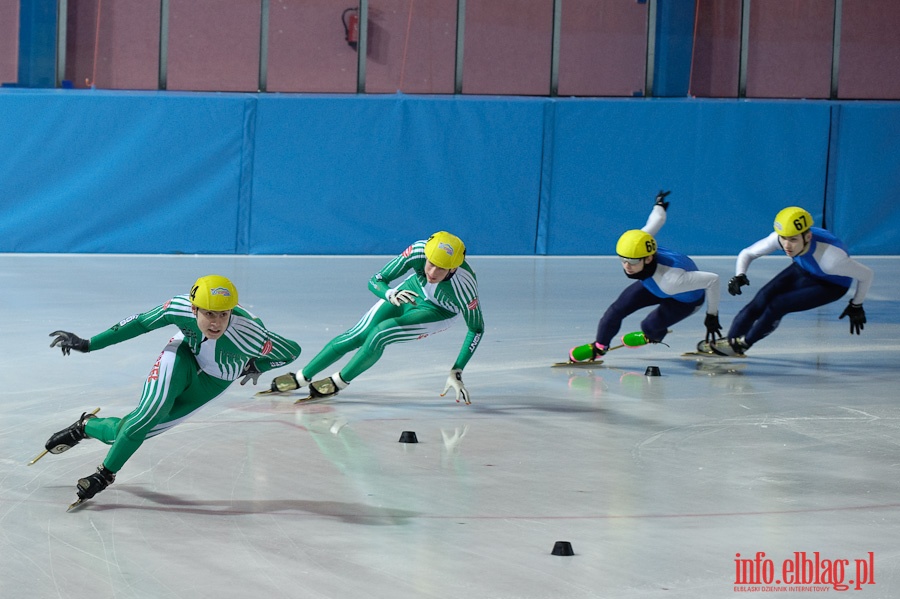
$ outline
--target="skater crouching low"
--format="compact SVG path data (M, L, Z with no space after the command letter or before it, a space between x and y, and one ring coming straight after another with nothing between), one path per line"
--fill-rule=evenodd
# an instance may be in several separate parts
M735 276L729 281L728 290L731 295L741 295L741 288L750 284L746 273L751 263L758 258L781 249L793 262L763 286L754 297L737 315L731 325L727 337L711 345L701 343L697 348L721 355L744 355L748 349L773 332L787 314L807 311L836 301L845 296L855 281L856 289L838 319L848 318L850 334L860 334L866 322L863 302L872 283L874 271L850 257L846 245L829 231L814 226L813 218L807 210L795 205L782 209L774 218L772 233L741 251L737 259Z
M379 299L354 326L334 338L300 371L277 376L271 383L271 392L286 392L309 386L309 396L296 401L333 397L348 386L353 380L377 363L388 345L419 340L444 330L459 319L463 320L468 330L464 341L446 381L441 397L453 389L458 403L471 404L471 397L462 380L462 373L481 341L484 331L484 322L479 300L476 276L466 258L466 247L460 238L446 231L438 231L428 238L414 242L369 279L368 288ZM351 352L353 357L338 371L325 379L314 380L315 376ZM389 285L402 277L402 281L395 288Z
M616 252L621 261L625 276L633 281L607 309L599 322L595 339L591 343L574 347L569 351L569 360L574 363L595 361L611 349L610 344L626 317L644 308L655 307L642 321L640 334L631 332L623 341L624 345L636 345L662 342L671 326L689 317L706 305L705 325L707 342L715 343L721 331L718 315L720 296L720 282L717 274L700 270L691 258L684 254L658 246L655 237L666 221L669 202L666 198L670 192L660 190L644 228L625 231L616 243ZM639 343L629 339L640 339Z
M227 278L215 274L198 278L188 294L180 295L149 311L132 316L88 340L66 331L54 331L51 347L59 347L65 356L74 351L85 353L96 351L168 325L175 325L180 330L168 343L153 366L145 383L139 404L132 412L121 418L96 418L95 413L85 413L72 425L51 436L45 446L47 452L58 455L87 438L93 438L111 446L98 471L78 480L76 490L78 499L70 508L90 499L114 482L116 474L146 439L164 432L222 393L236 380L242 377L241 384L256 383L261 373L291 363L299 356L301 349L297 343L268 331L260 320L239 305L237 290Z

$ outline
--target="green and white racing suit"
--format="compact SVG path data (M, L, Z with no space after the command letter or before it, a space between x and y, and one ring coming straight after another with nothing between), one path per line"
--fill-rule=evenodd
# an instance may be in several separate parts
M424 270L426 262L424 251L426 240L420 240L412 244L401 254L388 263L369 280L369 289L381 299L351 328L333 339L303 368L302 373L309 380L350 351L359 349L340 372L340 377L348 383L375 364L381 357L387 345L417 340L447 329L456 318L462 317L468 328L468 333L452 368L463 370L480 343L484 330L484 322L479 300L475 273L465 260L450 278L437 283L428 283ZM405 303L396 306L386 299L389 283L411 272L396 289L414 291L418 296L415 304Z
M233 309L229 324L223 335L217 340L206 339L201 332L187 295L180 295L151 310L132 316L91 338L89 349L93 352L169 325L176 325L180 330L165 347L153 367L144 385L140 402L136 409L122 418L91 418L85 424L85 435L111 445L103 464L109 471L118 472L145 440L170 428L219 395L238 377L251 359L261 373L293 362L302 350L297 343L268 331L260 320L239 305Z

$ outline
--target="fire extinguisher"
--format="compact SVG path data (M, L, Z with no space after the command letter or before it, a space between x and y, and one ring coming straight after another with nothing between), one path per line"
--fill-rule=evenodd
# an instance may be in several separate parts
M352 7L344 10L342 14L342 21L345 32L345 39L350 47L356 50L358 45L359 33L359 13L358 8Z

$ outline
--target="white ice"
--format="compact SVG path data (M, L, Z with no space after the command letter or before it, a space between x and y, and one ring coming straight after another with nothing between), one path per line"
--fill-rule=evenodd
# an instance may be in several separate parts
M596 369L549 368L574 345L591 341L603 310L628 283L614 258L470 257L479 280L487 333L463 377L474 401L467 407L439 394L466 332L462 323L430 339L389 347L383 359L332 401L294 406L292 397L254 397L254 389L235 385L180 426L142 445L111 487L76 512L67 513L77 479L95 470L108 448L95 440L27 466L51 434L97 406L105 416L122 416L136 405L143 380L174 328L163 329L101 351L65 357L48 347L52 330L65 329L87 337L186 290L197 276L216 272L233 278L244 304L273 330L299 341L304 353L296 364L262 376L260 383L304 365L332 336L351 326L375 300L365 282L389 257L273 257L4 255L0 259L3 310L0 400L0 596L35 599L410 598L447 599L724 598L738 596L736 556L770 560L780 581L784 562L799 552L829 560L832 575L848 559L842 581L869 576L854 597L900 597L900 411L897 406L900 352L900 262L896 257L860 257L876 274L865 308L869 319L862 336L850 336L847 320L837 320L846 300L788 318L744 360L700 362L682 357L704 334L702 313L676 325L664 345L612 351ZM744 296L722 296L721 317L724 326L762 284L788 263L774 255L754 262ZM700 257L699 267L731 277L734 257ZM570 542L575 556L551 555L556 541ZM622 333L638 329L644 311L626 320ZM419 444L398 443L403 431L415 431ZM648 365L659 366L661 377L643 376Z

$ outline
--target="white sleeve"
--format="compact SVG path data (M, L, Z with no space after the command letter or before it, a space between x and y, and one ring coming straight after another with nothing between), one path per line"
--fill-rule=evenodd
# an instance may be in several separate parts
M661 206L655 204L645 225L640 229L643 231L655 237L666 221L667 215L666 210Z
M862 304L872 283L874 276L873 270L851 259L849 261L855 265L854 270L855 274L849 275L857 280L857 287L854 295L852 299L853 303L858 305Z
M869 268L853 259L843 250L829 244L822 254L816 257L819 265L824 273L849 277L857 281L856 290L851 300L856 305L862 304L872 283L873 277L873 271Z
M768 236L754 243L740 252L737 259L735 273L736 275L745 274L751 262L758 258L769 254L776 250L781 249L777 233L773 232Z
M658 266L658 270L666 269L662 276L656 281L662 291L670 295L702 289L706 290L707 313L714 314L718 312L720 297L720 280L718 274L702 271L687 271L677 268Z

